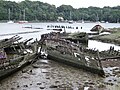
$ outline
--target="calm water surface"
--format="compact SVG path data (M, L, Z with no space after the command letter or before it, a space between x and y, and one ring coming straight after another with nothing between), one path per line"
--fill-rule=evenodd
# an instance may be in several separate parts
M96 25L97 24L99 24L97 23L75 23L71 24L67 23L34 23L20 24L16 23L12 24L4 23L0 23L0 39L2 39L7 37L11 37L14 35L10 35L4 36L7 34L11 34L11 33L15 35L15 33L27 32L31 32L30 33L24 34L17 34L22 37L24 38L21 40L30 39L28 38L33 38L34 41L37 38L39 41L41 34L52 32L51 31L53 30L47 30L47 26L49 25L49 26L53 25L53 26L57 25L58 26L70 26L75 28L73 29L66 29L67 32L75 32L79 31L90 32L90 29ZM101 51L101 50L105 50L110 48L110 46L114 46L117 51L119 48L120 47L112 44L107 44L91 40L90 40L88 44L88 47L91 48L95 48ZM99 23L101 25L105 28L109 28L120 27L120 24L118 23ZM23 28L26 27L31 27L31 25L33 29L30 28ZM39 31L35 33L31 33L34 31ZM41 29L34 29L35 28L43 28ZM78 29L77 29L74 27L78 27ZM82 26L82 30L81 28Z
M92 88L89 90L120 90L120 77L114 76L110 77L102 78L97 75L92 74L79 69L74 68L66 65L51 61L52 60L43 60L39 59L37 63L34 64L38 66L38 68L33 68L32 65L28 66L21 71L20 71L5 79L1 81L0 82L0 90L88 90L88 88ZM8 34L12 33L14 34L20 32L25 32L40 31L36 33L20 34L18 35L24 38L23 39L23 40L31 38L34 38L35 41L36 37L39 41L41 34L52 32L49 30L47 30L47 25L60 25L77 27L80 29L66 29L67 32L73 32L82 31L89 32L90 29L98 23L76 23L72 24L64 23L35 23L21 24L13 23L15 24L0 23L0 39L6 38L8 37L12 37L13 35L5 35ZM110 49L108 48L112 45L114 46L113 44L106 44L99 42L90 40L88 46L90 48L95 48L101 50ZM120 27L120 24L108 23L99 23L105 28L107 28ZM42 29L38 29L22 28L27 26L31 26L34 28L44 28ZM115 50L116 49L119 49L119 46L115 46ZM110 73L112 69L110 68ZM120 72L118 75L120 76ZM82 26L82 30L81 28Z

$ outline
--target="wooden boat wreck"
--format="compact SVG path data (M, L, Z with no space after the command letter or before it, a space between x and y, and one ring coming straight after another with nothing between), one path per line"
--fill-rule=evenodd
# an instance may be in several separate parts
M41 38L41 41L45 42L43 43L44 45L44 49L45 49L47 54L47 58L53 60L63 63L67 64L68 65L83 69L84 70L97 74L101 76L104 76L105 74L103 70L101 62L99 58L99 54L98 52L98 56L94 57L88 56L90 55L85 55L83 51L82 53L81 47L83 47L79 45L72 42L71 41L59 38L56 36L58 38L55 38L55 36L52 36L49 34Z
M105 32L109 32L109 34L114 31L107 29L106 29L100 25L98 24L94 26L90 31L92 32L96 32L96 34L99 34Z
M32 43L29 47L31 46L33 48L26 48L26 44L25 46L26 43L20 42L17 41L21 39L21 37L17 36L13 36L13 37L8 39L4 39L0 41L1 42L0 45L0 80L1 80L19 70L20 70L20 69L28 64L32 63L35 59L37 56L37 51L34 50L37 44L32 45Z
M88 34L85 32L78 32L76 33L61 33L60 35L62 39L70 40L71 41L75 43L81 43L88 44Z
M48 36L47 37L59 38L60 40L60 38L63 39L68 40L75 43L80 44L86 44L87 46L88 42L88 34L85 32L69 33L67 33L64 31L63 33L57 32L52 32L48 34L45 34L41 35L41 38Z

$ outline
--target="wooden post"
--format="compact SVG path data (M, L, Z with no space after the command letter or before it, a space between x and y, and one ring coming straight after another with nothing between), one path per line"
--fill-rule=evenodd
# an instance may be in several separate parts
M99 63L100 68L103 69L102 64L100 58L99 51L97 49L97 55Z

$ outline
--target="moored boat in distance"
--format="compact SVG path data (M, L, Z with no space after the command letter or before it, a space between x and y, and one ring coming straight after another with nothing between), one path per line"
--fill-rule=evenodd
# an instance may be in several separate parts
M69 24L73 24L74 23L73 20L68 21Z
M14 23L14 21L11 21L11 20L6 23Z
M18 21L19 24L28 23L28 21Z

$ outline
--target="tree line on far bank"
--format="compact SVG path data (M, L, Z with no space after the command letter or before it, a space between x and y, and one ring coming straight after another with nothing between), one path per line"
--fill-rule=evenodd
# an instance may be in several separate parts
M80 21L80 20L96 22L97 21L108 22L115 23L120 22L120 6L113 7L109 7L107 6L102 8L96 7L91 7L93 6L86 8L80 8L76 9L69 5L62 5L58 7L57 7L54 5L52 5L38 1L32 1L26 0L21 2L15 3L17 2L10 1L0 0L0 21L3 20L8 20L8 19L17 21L18 20L36 21L56 21L58 17L63 17L65 21L66 20Z

